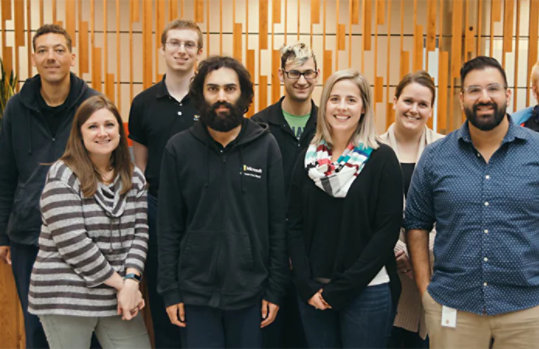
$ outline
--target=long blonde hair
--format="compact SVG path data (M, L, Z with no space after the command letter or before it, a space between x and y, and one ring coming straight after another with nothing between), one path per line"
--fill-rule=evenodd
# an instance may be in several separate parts
M331 126L327 123L325 116L326 114L326 106L333 88L336 83L342 80L349 80L356 84L359 89L363 105L364 111L359 121L356 129L351 137L350 141L357 147L360 143L366 146L377 149L379 145L376 139L376 135L372 105L372 98L369 84L365 77L361 75L358 71L351 69L336 71L329 77L324 86L322 93L317 116L317 128L311 144L318 144L324 141L332 148Z

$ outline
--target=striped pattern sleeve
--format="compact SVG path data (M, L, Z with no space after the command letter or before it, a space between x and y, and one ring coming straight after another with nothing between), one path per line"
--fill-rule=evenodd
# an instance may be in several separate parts
M55 177L48 179L41 197L41 211L44 225L48 228L41 233L48 231L51 239L41 239L40 243L51 243L51 246L40 246L40 248L48 248L56 249L61 256L86 283L88 287L94 287L100 285L115 272L98 247L88 235L85 227L81 196L77 193L65 182Z
M125 263L125 269L132 268L137 269L142 275L144 268L148 246L149 232L148 234L147 211L147 192L145 178L141 171L136 167L133 176L133 188L130 192L135 192L135 221L134 238L130 249L127 255Z

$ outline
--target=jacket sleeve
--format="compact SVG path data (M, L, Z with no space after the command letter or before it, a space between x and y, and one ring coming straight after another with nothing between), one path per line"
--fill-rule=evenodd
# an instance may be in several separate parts
M101 284L113 274L114 270L95 243L88 235L85 227L80 195L65 183L56 179L47 179L41 198L40 204L44 227L40 239L40 248L53 248L57 250L63 260L73 268L74 272L84 279L88 287L95 287Z
M371 201L376 203L372 225L373 234L357 260L345 271L334 278L325 286L322 294L325 300L335 309L340 309L363 289L368 285L389 259L394 259L393 249L398 239L402 220L403 199L402 176L399 163L394 153L388 148L378 150L384 152L385 160L383 166L380 166L380 172L377 176L373 176L373 181L380 181L375 185L379 190L375 199Z
M148 233L147 210L147 191L145 187L145 182L144 177L140 171L136 170L136 174L135 175L142 183L136 187L135 218L135 235L130 249L127 255L125 265L125 269L130 268L134 268L142 274L143 272L147 254L149 234Z
M311 270L304 237L303 224L303 206L304 200L302 188L305 180L309 180L306 175L303 165L305 152L302 152L298 157L293 171L290 190L287 218L288 236L287 240L288 244L288 252L291 260L293 280L303 301L308 301L321 287L312 280Z
M9 217L11 213L15 191L17 185L18 173L14 155L13 142L11 131L11 119L14 114L14 105L16 97L12 97L8 102L4 111L0 133L0 246L9 245L9 239L7 235L7 228Z
M158 283L157 288L162 297L166 306L168 306L182 302L182 297L179 285L178 274L179 276L180 243L184 233L185 209L184 200L180 188L181 180L177 164L180 160L173 154L171 149L167 146L164 151L161 166L159 194L158 227L157 237L158 247Z
M267 175L268 183L269 235L269 280L267 289L265 291L264 297L266 300L276 304L280 304L285 292L286 285L288 277L288 267L286 251L285 215L286 209L284 204L285 200L284 189L284 179L283 174L282 161L279 149L275 140L271 137L272 140L269 151L269 166Z

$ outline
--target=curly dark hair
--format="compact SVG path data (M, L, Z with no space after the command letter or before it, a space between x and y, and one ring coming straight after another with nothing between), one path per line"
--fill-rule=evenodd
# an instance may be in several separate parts
M203 93L204 84L206 77L210 72L223 68L228 68L234 70L237 74L240 85L241 95L238 101L237 100L238 109L245 113L252 102L254 95L253 83L252 83L250 74L244 66L238 61L231 57L221 56L212 56L199 63L198 70L191 83L189 92L194 102L195 107L206 103Z

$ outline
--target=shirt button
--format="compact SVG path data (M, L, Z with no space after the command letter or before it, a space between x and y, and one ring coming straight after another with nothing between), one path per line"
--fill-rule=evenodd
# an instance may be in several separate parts
M485 261L483 262L488 262L488 258L486 257L485 256L483 260Z
M489 180L490 179L490 175L486 175L485 178L485 179Z
M484 233L487 234L488 234L489 230L488 232L488 229L484 229Z
M483 285L484 287L488 286L487 282L484 282Z
M489 206L489 202L487 200L484 204L485 206Z
M178 104L181 106L184 104L180 103Z
M475 154L478 156L476 157L481 157L481 154L479 153Z
M176 113L181 116L183 114L181 113L183 112L179 111Z

